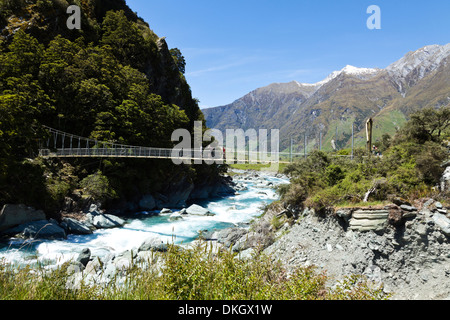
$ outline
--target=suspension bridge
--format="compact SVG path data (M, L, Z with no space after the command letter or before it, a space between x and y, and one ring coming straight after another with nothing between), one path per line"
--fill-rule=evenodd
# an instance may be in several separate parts
M265 153L245 151L239 151L232 152L230 157L230 152L220 152L220 155L215 156L214 151L204 152L208 149L188 149L158 148L127 145L110 142L100 141L68 133L52 128L44 126L49 134L48 140L40 142L39 152L39 156L43 158L125 158L148 159L166 159L174 161L181 161L184 163L200 163L203 161L213 163L256 163L267 164L276 162L281 163L289 163L293 161L294 157L302 157L305 155L290 152L286 153L277 152L268 157ZM278 155L276 160L274 155Z

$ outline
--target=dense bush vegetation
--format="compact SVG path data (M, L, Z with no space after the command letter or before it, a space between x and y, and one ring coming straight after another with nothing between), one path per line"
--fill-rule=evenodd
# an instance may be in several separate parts
M413 114L410 121L392 138L386 135L378 143L383 153L382 157L373 155L369 157L362 149L356 150L354 160L318 151L314 151L308 159L303 159L298 162L288 166L284 171L292 176L292 185L281 188L280 193L284 202L296 206L307 205L319 210L336 205L360 203L364 201L383 202L395 196L406 198L415 198L439 193L436 189L444 170L442 164L448 157L449 153L444 141L449 138L450 120L450 107L444 107L440 109L426 109Z
M33 25L41 21L63 21L57 15L67 16L64 9L74 1L23 1L1 0L2 17L34 17L30 27L26 24L0 42L0 203L24 203L50 212L56 210L63 199L77 188L85 188L88 193L102 201L118 197L125 198L148 192L158 191L164 181L169 181L171 174L204 180L205 176L216 176L220 170L213 166L191 170L187 167L175 168L169 161L133 160L120 161L112 160L74 160L65 163L30 160L36 157L39 142L47 141L48 135L41 125L45 125L67 132L99 140L134 145L172 148L171 133L178 128L192 129L194 121L203 121L203 116L183 75L185 64L184 58L178 49L158 48L158 38L144 22L136 17L123 1L96 0L75 2L83 7L83 30L65 31L55 26ZM59 168L71 166L71 175L77 178L68 183L64 172L55 172L48 168ZM91 192L95 177L101 177L101 184L108 187L100 192ZM114 4L125 9L120 11L103 11ZM44 37L37 30L47 30Z
M192 250L181 250L174 246L170 246L169 251L160 257L164 269L162 273L153 268L141 268L137 263L126 270L126 281L120 286L113 281L108 285L87 286L85 282L78 290L65 289L69 279L66 265L54 271L41 270L31 276L27 268L13 273L7 266L0 264L0 297L7 300L93 300L97 299L106 300L264 300L330 300L335 299L346 300L383 299L389 298L381 289L372 287L370 283L359 277L348 278L332 289L326 286L327 278L325 274L317 273L314 268L300 268L289 275L281 265L272 262L268 257L256 255L250 260L237 259L235 255L226 250L214 255L206 246L200 246Z

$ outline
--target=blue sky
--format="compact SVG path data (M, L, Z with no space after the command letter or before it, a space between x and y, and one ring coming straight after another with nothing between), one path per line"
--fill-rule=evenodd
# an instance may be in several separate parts
M231 103L254 89L276 82L289 82L294 80L306 83L314 83L324 79L329 74L348 65L371 68L384 68L410 51L416 50L426 45L450 43L450 0L430 0L426 1L410 0L252 0L127 0L127 4L143 18L160 37L165 36L170 48L178 47L187 60L186 76L195 98L199 99L201 108L219 106ZM381 30L369 30L365 24L370 15L366 12L369 5L378 5L381 10Z

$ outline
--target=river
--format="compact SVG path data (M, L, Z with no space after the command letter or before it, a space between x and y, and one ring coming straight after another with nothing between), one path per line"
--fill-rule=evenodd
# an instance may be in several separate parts
M257 176L239 170L233 181L245 187L245 190L239 191L236 195L218 199L213 199L195 203L208 209L215 216L185 216L181 219L174 221L170 220L171 213L165 214L159 214L159 212L137 212L133 215L127 217L127 223L123 228L97 230L91 235L70 235L64 240L29 240L11 239L6 243L0 245L0 261L3 257L5 262L16 265L22 265L26 264L33 265L58 265L70 260L75 259L84 248L89 248L94 256L102 257L111 254L117 254L127 250L136 249L148 238L157 236L165 242L186 245L197 239L200 231L229 228L237 225L242 226L248 225L251 221L262 214L264 206L278 199L275 189L277 185L289 183L287 178L259 172Z

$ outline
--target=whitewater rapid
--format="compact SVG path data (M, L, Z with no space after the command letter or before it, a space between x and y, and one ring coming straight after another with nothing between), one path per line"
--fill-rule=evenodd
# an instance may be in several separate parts
M11 240L0 248L0 259L10 264L21 265L27 264L56 265L75 259L84 248L89 248L93 256L103 257L109 254L116 254L129 250L137 250L146 239L156 236L165 242L183 245L188 244L197 239L201 231L248 225L254 219L262 214L264 206L279 199L275 189L277 185L289 183L289 179L262 173L256 179L240 174L233 181L245 186L247 190L239 191L237 195L195 203L208 209L215 216L184 216L179 220L173 221L169 218L173 213L163 214L156 212L138 212L126 219L127 223L123 228L97 230L92 235L70 235L64 240ZM180 210L172 210L176 213Z

